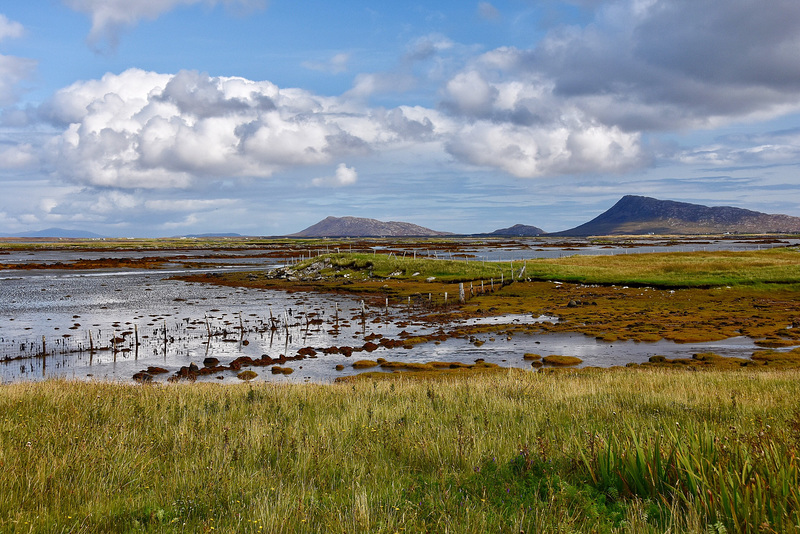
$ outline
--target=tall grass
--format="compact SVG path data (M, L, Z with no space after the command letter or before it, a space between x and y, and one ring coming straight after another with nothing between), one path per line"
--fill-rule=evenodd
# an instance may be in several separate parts
M616 495L635 495L668 505L674 502L685 508L693 509L713 525L724 525L729 532L759 532L767 529L778 532L786 532L800 526L800 477L796 445L771 436L771 425L754 435L725 435L722 439L706 426L694 423L686 429L668 429L662 434L642 438L634 428L620 434L614 432L595 455L582 454L582 459L595 485L606 492Z
M800 416L796 411L800 373L688 373L641 371L547 375L511 370L506 375L440 382L367 382L343 385L223 385L207 384L148 386L57 381L0 386L0 532L458 532L627 532L702 531L719 525L731 532L792 531L798 523L796 458L800 439Z

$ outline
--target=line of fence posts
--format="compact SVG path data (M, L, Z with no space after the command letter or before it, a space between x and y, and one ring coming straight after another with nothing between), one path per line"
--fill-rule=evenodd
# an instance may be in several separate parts
M517 280L522 280L527 266L525 260L520 268L515 274L514 263L512 259L510 262L510 273L509 284ZM466 301L466 292L464 282L459 282L459 303L464 304ZM426 250L424 256L429 258L440 259L435 251ZM506 285L505 274L501 269L499 282L501 288ZM470 282L470 287L469 289L470 297L474 297L476 293L474 282ZM489 291L493 293L495 290L494 277L489 279ZM485 280L481 279L480 294L485 295L486 293ZM444 305L447 306L449 298L448 292L444 292ZM389 299L385 298L385 313L388 313ZM429 306L432 302L432 294L429 292L428 299ZM411 297L409 296L407 302L408 307L411 308ZM452 262L453 256L452 251L448 251L449 257ZM412 250L413 258L417 257L416 250ZM390 258L395 254L390 251L389 256ZM470 260L465 256L465 263ZM407 255L405 250L402 257ZM485 265L485 258L483 258L483 264ZM373 249L374 255L377 249Z

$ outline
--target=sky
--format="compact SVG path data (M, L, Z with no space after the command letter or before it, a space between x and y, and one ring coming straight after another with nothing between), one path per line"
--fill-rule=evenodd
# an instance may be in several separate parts
M0 5L0 234L56 227L90 231L111 237L150 237L230 232L246 235L281 235L297 232L328 216L351 216L409 222L442 231L476 234L523 223L558 232L584 223L629 194L715 206L725 205L800 217L800 2L793 0L599 0L529 0L393 2L354 0L31 0Z

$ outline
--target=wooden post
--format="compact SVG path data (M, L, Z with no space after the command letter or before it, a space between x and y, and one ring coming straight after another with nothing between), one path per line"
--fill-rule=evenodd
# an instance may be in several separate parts
M465 302L465 296L464 285L462 281L460 284L459 282L459 302L462 304L466 303Z

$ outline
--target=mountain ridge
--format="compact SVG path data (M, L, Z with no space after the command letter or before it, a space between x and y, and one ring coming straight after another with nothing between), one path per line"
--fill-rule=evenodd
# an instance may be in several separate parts
M733 233L800 233L800 217L778 214L774 215L735 207L725 206L710 207L698 204L658 199L642 196L626 195L610 208L592 220L571 229L547 234L553 236L618 235Z
M391 221L386 222L375 219L352 217L337 217L329 216L321 221L299 232L292 234L286 237L429 237L455 235L447 232L441 232L410 223Z
M482 234L480 235L495 236L522 237L534 237L544 235L547 233L542 229L536 226L521 224L515 224L513 226L496 230L487 234Z
M12 233L4 233L0 234L0 237L9 238L69 238L73 239L77 238L94 239L106 237L99 234L87 231L58 228L50 228L42 230Z

